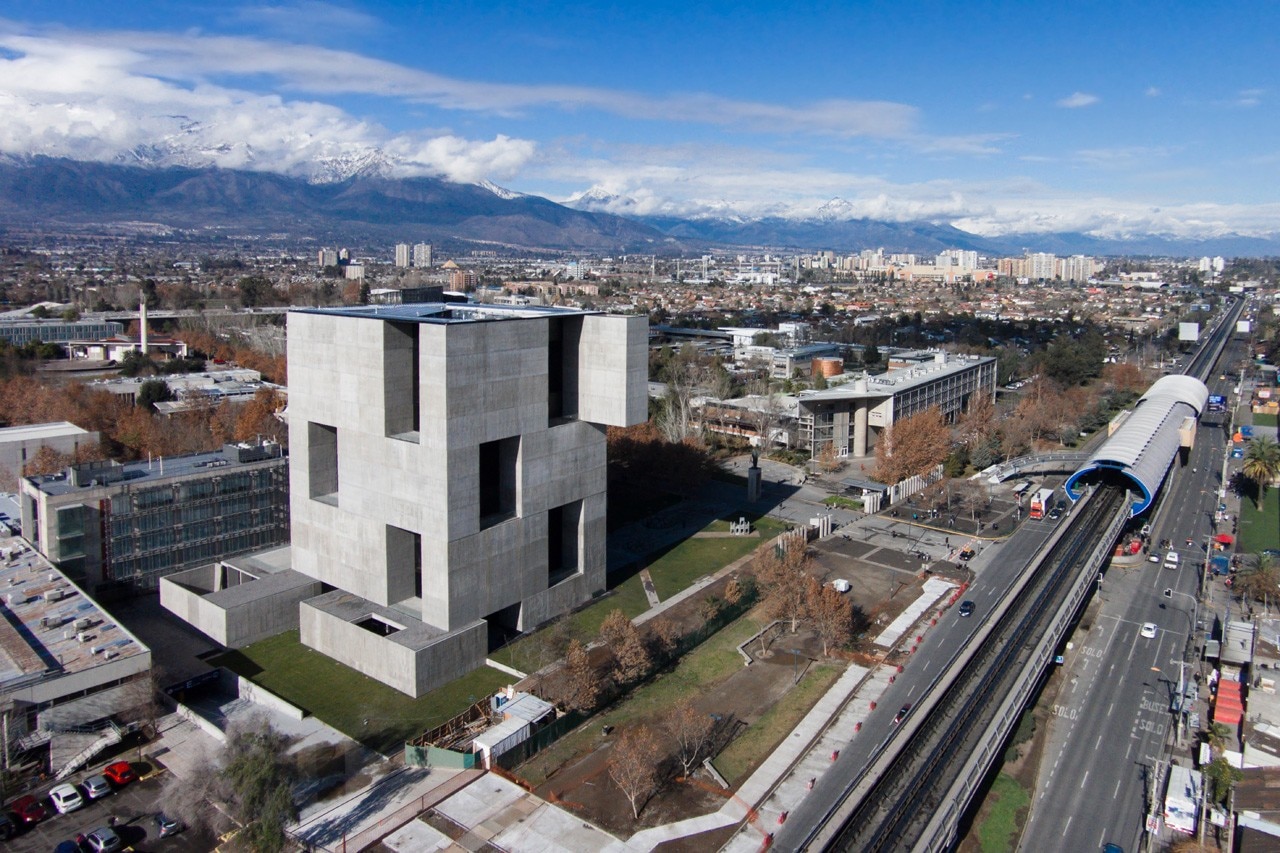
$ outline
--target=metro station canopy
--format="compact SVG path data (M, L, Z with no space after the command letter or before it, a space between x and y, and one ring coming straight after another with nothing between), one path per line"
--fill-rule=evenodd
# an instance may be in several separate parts
M1131 413L1102 446L1067 481L1065 489L1072 501L1082 497L1082 484L1120 477L1142 496L1131 506L1131 514L1136 516L1148 508L1171 466L1182 440L1181 427L1187 417L1198 418L1207 403L1208 389L1199 379L1184 375L1169 375L1157 380L1135 405Z

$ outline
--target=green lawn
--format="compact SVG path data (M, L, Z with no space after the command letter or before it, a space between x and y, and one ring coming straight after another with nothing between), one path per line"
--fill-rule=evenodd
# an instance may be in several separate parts
M766 517L752 518L758 536L744 537L688 538L654 560L648 567L659 599L665 600L685 589L700 577L711 574L747 554L785 529L785 523ZM586 643L596 639L601 625L610 612L619 608L631 619L650 608L638 573L619 584L612 594L569 616L570 636ZM525 671L536 669L549 662L541 651L542 639L539 632L519 639L493 654L492 659ZM728 520L714 520L703 530L728 532Z
M1014 849L1014 843L1019 826L1019 814L1026 808L1030 801L1028 793L1015 779L1002 773L997 778L988 797L992 804L989 812L977 831L978 839L983 853L999 853Z
M1277 427L1278 416L1264 413L1254 413L1252 416L1252 423L1257 426Z
M1247 494L1241 498L1238 530L1239 550L1247 554L1255 554L1267 548L1280 548L1280 489L1267 489L1263 502L1263 511L1259 512L1252 498Z
M627 699L605 712L592 717L589 721L535 756L518 769L519 776L538 785L562 765L576 756L592 749L598 740L602 725L618 726L645 717L655 718L675 705L681 698L692 697L725 679L743 667L743 660L735 648L760 629L748 614L731 623L688 654L673 668L637 688Z
M785 529L784 523L766 517L754 520L754 527L759 536L742 537L691 538L687 539L649 564L648 568L659 598L665 600L684 590L700 577L713 573L755 550L761 543L769 540ZM714 530L714 523L706 530Z
M242 649L230 651L210 661L214 664L229 668L367 746L387 755L398 750L404 741L441 724L512 681L511 676L485 666L415 700L301 644L297 630L274 636Z
M740 783L782 742L844 671L842 667L832 664L817 664L808 670L797 685L778 701L774 706L730 743L713 761L717 769L732 786Z

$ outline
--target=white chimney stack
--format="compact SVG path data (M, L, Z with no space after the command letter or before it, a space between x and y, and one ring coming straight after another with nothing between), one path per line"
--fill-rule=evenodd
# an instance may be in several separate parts
M140 300L140 336L141 352L144 356L148 354L148 342L147 315L145 299Z

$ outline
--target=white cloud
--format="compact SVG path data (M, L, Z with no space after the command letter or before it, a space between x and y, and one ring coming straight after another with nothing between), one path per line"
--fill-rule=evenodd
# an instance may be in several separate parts
M1162 95L1161 89L1155 86L1150 86L1145 89L1144 93L1147 97L1154 98Z
M1254 107L1260 105L1262 101L1261 97L1266 91L1260 88L1249 88L1240 91L1237 96L1235 104L1242 107Z
M379 148L395 159L401 175L432 174L462 181L510 177L533 155L535 143L502 135L486 142L420 132L395 134L378 125L356 119L339 108L318 101L288 100L274 94L259 94L197 80L187 85L134 71L146 58L132 49L9 36L0 40L15 58L0 58L0 106L6 118L0 125L0 151L13 154L41 154L93 160L138 159L195 166L213 165L311 175L318 161L368 157Z
M1100 98L1095 95L1077 91L1071 95L1061 99L1056 102L1058 106L1072 109L1085 107L1093 105L1099 102Z
M287 90L315 95L356 94L382 96L449 109L512 116L537 107L575 110L589 109L629 118L717 125L752 131L826 134L845 137L898 137L914 130L919 112L912 106L888 101L831 99L795 105L733 99L710 94L682 93L654 96L633 92L568 85L488 83L454 78L340 50L241 37L123 31L119 32L58 33L57 38L0 34L0 48L36 53L64 52L67 47L90 52L119 44L130 44L132 53L115 55L114 71L138 78L147 76L193 84L215 79L253 76L271 78Z
M232 22L250 24L256 27L266 27L285 34L296 34L302 27L313 33L327 31L338 37L353 31L368 31L376 29L383 24L379 19L359 10L319 0L297 0L291 3L237 6L227 10L225 19Z

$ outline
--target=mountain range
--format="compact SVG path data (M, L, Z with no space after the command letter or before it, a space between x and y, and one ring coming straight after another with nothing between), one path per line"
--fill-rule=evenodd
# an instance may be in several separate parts
M938 221L892 222L854 217L851 204L837 197L808 215L785 209L760 217L737 216L727 204L696 215L642 215L635 204L595 189L560 203L485 182L467 185L430 177L393 177L379 156L326 160L300 176L199 165L168 165L170 151L135 150L115 164L38 156L0 157L0 230L59 233L117 224L158 232L216 230L331 241L339 244L470 241L523 249L672 254L731 247L851 251L872 248L929 255L945 249L965 249L1002 257L1037 250L1062 255L1255 256L1280 254L1280 239L1228 235L1198 240L1146 234L1117 239L1072 232L979 236Z

